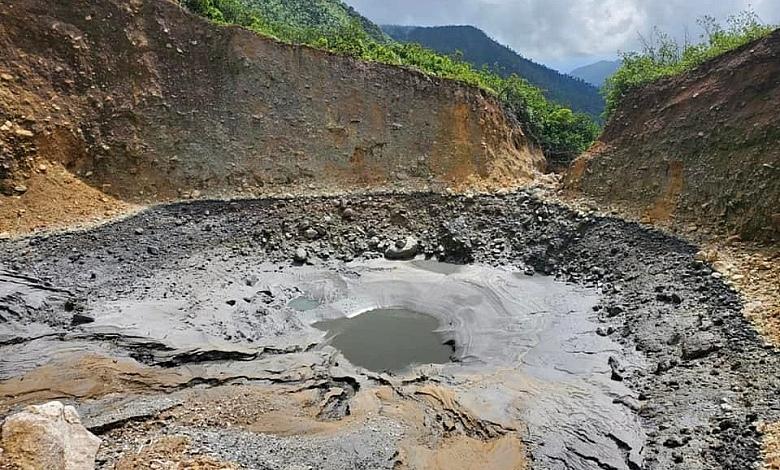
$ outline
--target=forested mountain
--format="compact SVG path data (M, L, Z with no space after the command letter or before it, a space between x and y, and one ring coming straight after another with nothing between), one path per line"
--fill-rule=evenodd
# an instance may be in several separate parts
M597 87L603 86L607 79L615 73L620 66L621 61L617 60L613 61L608 61L604 60L588 65L574 69L569 75L580 79Z
M534 85L542 89L547 97L576 111L582 112L599 119L604 109L604 101L597 88L579 79L563 74L525 58L516 52L492 39L479 29L471 26L418 27L412 26L388 26L381 27L392 38L399 41L417 43L444 54L453 54L460 51L464 60L479 68L486 66L504 76L516 74L524 78Z

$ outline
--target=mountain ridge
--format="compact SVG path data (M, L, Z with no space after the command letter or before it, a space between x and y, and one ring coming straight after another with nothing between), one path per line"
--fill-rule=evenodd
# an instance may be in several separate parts
M517 52L493 39L480 29L470 25L456 25L427 27L417 26L381 25L382 30L393 39L403 42L415 42L443 54L451 54L462 53L462 59L478 68L487 67L506 77L513 74L520 76L532 84L544 90L547 98L569 107L573 110L587 114L596 119L600 119L604 106L604 101L597 88L578 78L567 75L526 58Z

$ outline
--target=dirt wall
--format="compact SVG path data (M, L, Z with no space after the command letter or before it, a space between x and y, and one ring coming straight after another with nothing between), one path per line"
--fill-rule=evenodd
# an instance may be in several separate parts
M780 76L780 30L771 36L713 60L690 73L656 82L634 92L626 97L599 140L590 151L574 162L566 178L566 189L593 197L596 201L628 208L652 222L680 222L738 234L747 239L776 241L780 233Z
M192 15L168 0L20 0L0 3L0 171L0 188L5 195L0 205L10 207L9 196L17 197L16 207L35 190L33 176L40 172L41 161L53 162L92 187L126 202L143 202L212 195L252 195L276 186L359 187L400 184L414 188L511 185L529 181L543 164L543 157L493 98L476 89L401 68L365 62L312 49L281 44L236 27L219 27Z

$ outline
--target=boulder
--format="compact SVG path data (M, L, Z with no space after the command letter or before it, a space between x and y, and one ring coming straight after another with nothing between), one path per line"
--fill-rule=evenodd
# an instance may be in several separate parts
M22 468L70 470L90 470L95 468L95 459L101 440L90 432L82 425L75 408L55 401L41 405L29 406L22 411L7 418L3 423L0 438L0 446L3 450L3 459L12 465Z
M307 251L303 248L298 248L294 251L293 256L293 260L297 263L304 263L308 261L309 255Z
M395 245L388 248L385 252L385 257L390 260L411 260L419 253L419 243L414 237L408 237L404 240L399 240Z
M682 346L681 355L684 360L691 360L700 359L719 349L719 345L716 337L710 333L698 333L691 336L685 337L682 342Z

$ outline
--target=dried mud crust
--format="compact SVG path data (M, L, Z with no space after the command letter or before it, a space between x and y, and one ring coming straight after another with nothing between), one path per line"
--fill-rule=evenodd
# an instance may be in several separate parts
M644 468L747 469L762 459L758 421L775 422L780 416L778 403L780 359L741 315L742 303L738 295L718 277L708 263L694 259L700 248L652 229L614 219L591 216L543 202L525 192L498 196L458 197L424 194L195 203L156 207L131 218L86 232L51 235L4 242L0 247L0 261L8 270L68 289L73 295L89 299L110 298L133 287L143 278L160 271L180 269L191 259L205 259L201 269L209 269L210 260L236 263L273 262L288 265L297 249L304 249L311 263L334 265L348 259L380 257L372 238L387 243L409 235L418 238L424 254L452 262L473 262L555 275L565 281L598 288L604 297L597 311L605 332L627 348L637 350L646 365L623 367L612 362L604 367L633 388L633 395L614 398L640 415L647 437L643 450ZM197 437L208 440L208 428ZM234 436L238 444L243 434Z

